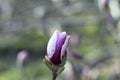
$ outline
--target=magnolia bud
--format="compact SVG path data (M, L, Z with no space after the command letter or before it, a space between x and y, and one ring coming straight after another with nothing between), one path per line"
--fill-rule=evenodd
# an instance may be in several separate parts
M44 61L47 66L48 68L49 66L49 69L53 70L51 71L56 71L57 74L61 73L64 69L64 66L66 62L67 52L67 48L70 37L70 36L65 33L67 32L60 32L56 30L51 37L48 43L47 48L47 55L45 57Z

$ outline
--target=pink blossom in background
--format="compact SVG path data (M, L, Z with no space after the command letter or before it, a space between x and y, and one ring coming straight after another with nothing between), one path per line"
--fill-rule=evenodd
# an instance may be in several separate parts
M80 53L75 50L71 50L70 53L71 56L75 59L82 59L83 57L79 54Z
M110 1L108 0L101 0L101 3L104 4L108 3Z
M88 76L89 75L89 71L90 71L88 66L84 66L83 69L82 73L84 76Z
M25 60L28 56L28 52L25 50L23 50L19 52L17 56L18 59L21 60Z
M90 80L90 68L88 66L84 66L82 70L82 80Z
M75 34L71 34L70 43L70 44L75 46L78 45L79 41L79 36Z

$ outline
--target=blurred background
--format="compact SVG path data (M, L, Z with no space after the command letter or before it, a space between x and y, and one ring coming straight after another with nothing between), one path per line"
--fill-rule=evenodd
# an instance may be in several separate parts
M66 67L62 74L58 76L57 80L120 80L120 58L119 60L120 54L120 0L0 0L0 80L51 80L52 76L50 71L43 62L44 56L46 55L46 51L47 43L49 39L52 34L56 29L60 31L65 31L71 36L70 43L68 50L68 58L67 62L65 66Z

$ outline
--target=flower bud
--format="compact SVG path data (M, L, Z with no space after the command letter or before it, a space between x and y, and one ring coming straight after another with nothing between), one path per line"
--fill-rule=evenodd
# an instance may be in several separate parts
M48 43L47 48L47 56L48 58L51 62L52 63L55 65L62 65L63 67L64 63L65 65L66 59L67 48L70 36L65 33L67 32L60 32L56 30L51 37Z

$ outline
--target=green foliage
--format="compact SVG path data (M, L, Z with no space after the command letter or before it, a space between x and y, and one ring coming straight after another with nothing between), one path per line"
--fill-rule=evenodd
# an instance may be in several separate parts
M21 36L21 39L20 42L18 42L18 49L20 46L21 48L26 48L26 49L36 49L39 50L39 49L44 49L46 45L47 42L47 37L42 32L38 32L39 30L37 31L28 32ZM41 31L41 30L40 31Z
M48 71L47 67L45 67L44 63L43 63L40 61L35 61L37 62L33 62L32 64L27 65L27 67L26 67L22 70L17 68L14 66L12 67L8 70L0 75L0 80L20 80L25 78L29 80L35 80L37 78L41 80L49 80L50 76L49 69Z
M35 30L31 31L31 30L19 33L14 34L12 33L8 34L10 33L3 34L3 36L1 36L0 41L0 48L2 49L3 47L3 49L7 47L8 46L10 46L17 49L27 49L40 50L41 49L42 50L46 47L47 39L47 38L44 34L41 29L37 29L39 30Z

